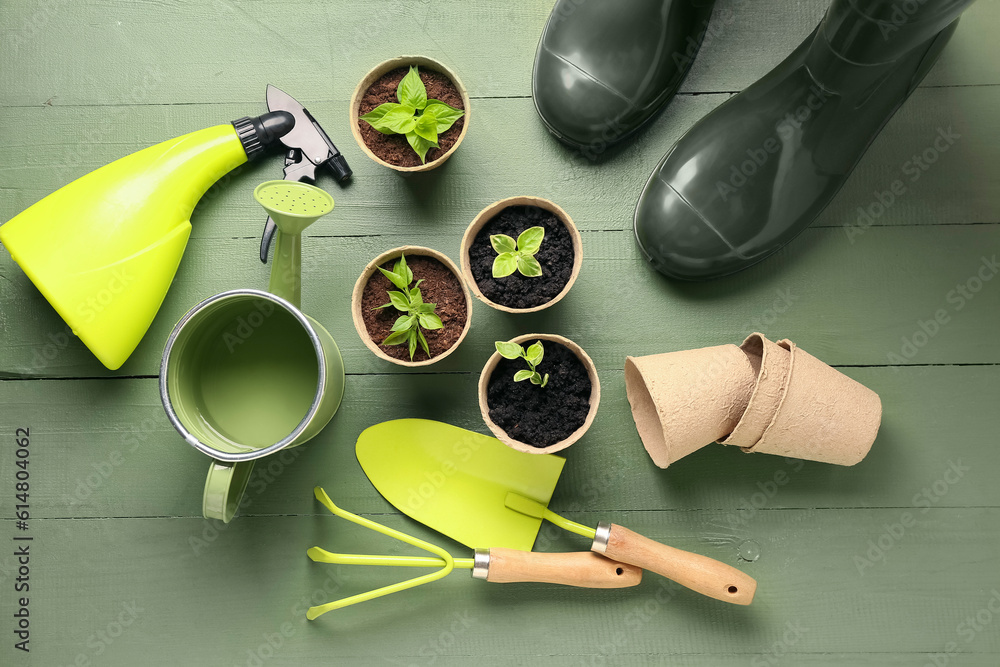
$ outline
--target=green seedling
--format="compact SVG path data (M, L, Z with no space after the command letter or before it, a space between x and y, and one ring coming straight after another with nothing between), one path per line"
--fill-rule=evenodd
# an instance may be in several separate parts
M372 310L385 308L390 306L403 313L393 324L390 335L383 341L382 345L408 345L409 357L412 362L418 342L429 358L429 348L422 330L434 330L443 328L443 324L439 316L435 314L436 304L423 302L419 286L424 280L419 280L410 288L414 278L411 270L407 265L403 254L390 272L378 266L380 272L400 291L387 291L390 302Z
M542 343L537 341L525 350L521 345L511 342L496 341L495 346L497 351L503 358L514 360L522 357L528 365L530 370L521 369L514 376L514 382L528 380L533 384L544 388L549 380L549 374L541 375L536 369L543 359L544 351Z
M534 256L539 251L545 232L544 227L536 226L525 230L518 237L516 241L509 236L501 234L490 236L491 245L498 254L493 263L492 272L493 277L497 278L509 276L516 270L526 277L537 277L542 275L542 267Z
M405 135L411 147L420 158L422 163L426 163L426 154L430 148L439 147L438 138L440 134L450 129L455 122L464 115L464 111L455 108L439 100L427 98L426 88L419 76L417 66L411 66L408 72L401 81L396 90L398 103L384 103L360 117L378 131L384 134L401 134Z

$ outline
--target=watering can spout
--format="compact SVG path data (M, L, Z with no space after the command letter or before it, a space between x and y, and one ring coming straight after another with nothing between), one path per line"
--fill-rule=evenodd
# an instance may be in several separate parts
M41 200L0 227L0 240L51 305L108 369L119 368L138 345L157 312L178 267L190 233L190 215L206 190L225 174L260 153L291 130L295 121L289 112L278 111L190 133L131 154L86 175Z

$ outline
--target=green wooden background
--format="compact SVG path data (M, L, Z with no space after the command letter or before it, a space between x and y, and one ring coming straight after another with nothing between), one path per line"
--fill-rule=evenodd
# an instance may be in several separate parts
M849 665L998 665L1000 655L1000 532L998 420L1000 280L982 282L967 298L954 290L979 275L993 277L998 246L1000 183L1000 2L982 0L970 9L939 63L874 144L838 198L809 230L775 257L735 277L694 285L668 282L643 265L629 227L635 198L654 163L694 121L778 63L813 28L825 9L825 0L719 0L711 34L680 94L647 131L592 163L557 144L540 125L530 99L530 62L552 0L351 2L311 0L11 0L0 4L0 220L5 220L61 185L124 154L185 132L264 110L264 84L275 83L306 104L338 143L356 172L351 187L341 190L326 176L319 182L338 200L336 212L313 227L305 245L304 309L332 331L350 373L343 407L329 427L289 462L258 465L243 515L227 526L200 518L200 493L208 460L177 437L159 405L156 374L164 338L179 316L203 297L230 288L265 285L268 269L255 258L263 217L250 192L258 181L281 176L278 156L239 170L211 191L193 215L194 234L175 283L148 335L123 368L110 373L76 340L5 252L0 255L0 665L494 664ZM400 572L312 564L305 548L382 553L412 551L326 514L310 496L318 483L341 505L467 555L467 550L397 514L370 486L353 455L354 440L366 426L390 418L426 416L483 432L474 387L493 340L531 331L561 333L579 342L598 363L604 391L600 412L589 434L571 449L552 507L587 524L610 519L668 543L730 562L759 579L757 599L748 609L728 606L676 588L652 574L634 590L592 591L541 585L490 585L457 573L439 583L305 621L305 607L388 583ZM787 338L879 392L885 407L882 431L869 457L853 469L708 448L663 471L652 465L635 434L623 388L623 357L739 341L752 330ZM568 298L544 313L514 318L476 304L470 336L453 356L432 368L410 373L374 358L360 342L349 316L349 292L364 263L384 249L408 243L427 244L456 258L462 231L483 205L518 193L548 197L566 208L583 233L586 262ZM405 179L368 161L350 138L346 106L353 87L369 66L400 53L424 53L455 67L473 96L474 115L466 142L448 164L430 173ZM939 130L961 135L869 228L846 228L904 173L908 159L931 148ZM30 655L14 650L14 535L31 535ZM18 532L14 520L14 432L31 428L31 529ZM585 539L542 528L536 550L585 550ZM921 333L940 310L947 321L928 336Z

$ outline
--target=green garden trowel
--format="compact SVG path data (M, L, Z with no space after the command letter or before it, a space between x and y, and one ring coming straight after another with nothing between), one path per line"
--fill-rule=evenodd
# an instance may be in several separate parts
M496 439L438 422L415 419L404 419L380 423L365 430L358 439L356 452L359 463L377 490L401 512L472 548L501 547L530 551L544 518L593 539L590 549L611 559L654 571L702 594L734 604L749 605L756 590L756 582L746 574L714 559L669 547L614 524L601 523L596 530L561 519L546 509L565 461L560 456L519 453Z

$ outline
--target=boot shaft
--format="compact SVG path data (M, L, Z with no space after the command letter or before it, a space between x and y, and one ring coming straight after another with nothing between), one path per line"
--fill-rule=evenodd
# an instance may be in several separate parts
M956 19L974 0L833 0L820 26L817 37L825 43L817 46L850 63L869 65L891 63L931 38Z

